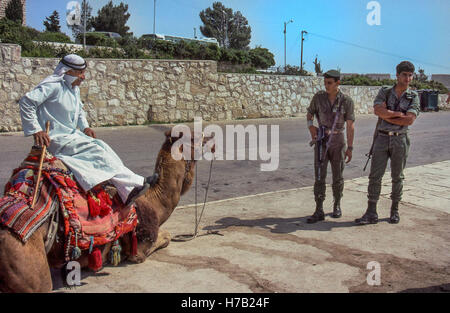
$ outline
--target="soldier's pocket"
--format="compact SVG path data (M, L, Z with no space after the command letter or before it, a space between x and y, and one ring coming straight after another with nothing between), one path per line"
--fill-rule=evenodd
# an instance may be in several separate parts
M405 157L407 157L409 152L410 144L410 140L408 134L406 134L405 137Z

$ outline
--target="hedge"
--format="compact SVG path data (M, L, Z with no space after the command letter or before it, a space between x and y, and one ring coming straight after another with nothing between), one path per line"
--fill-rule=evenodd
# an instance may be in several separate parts
M396 80L392 79L375 80L363 75L352 75L352 76L341 79L341 85L368 86L392 86L396 84ZM411 82L410 87L415 90L428 89L438 90L442 94L448 93L448 89L441 83L432 80L423 82L415 79Z

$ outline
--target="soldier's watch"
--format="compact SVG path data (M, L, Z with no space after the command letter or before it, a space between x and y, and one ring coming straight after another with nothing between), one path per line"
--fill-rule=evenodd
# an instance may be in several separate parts
M353 150L353 146L348 146L348 148L347 149L351 151Z

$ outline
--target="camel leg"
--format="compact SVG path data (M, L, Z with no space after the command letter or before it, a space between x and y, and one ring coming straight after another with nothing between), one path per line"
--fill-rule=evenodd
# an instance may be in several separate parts
M156 241L152 246L145 250L144 251L146 257L150 256L152 253L159 249L166 248L169 244L171 239L171 235L168 231L162 230L160 229L158 233L158 237Z
M155 243L143 242L138 243L138 254L135 256L130 256L129 261L137 263L141 263L145 261L145 259L149 256L154 252L159 249L165 248L169 245L171 238L171 236L169 232L164 230L159 230L157 239Z
M52 283L51 274L45 251L42 230L43 226L31 236L31 238L24 244L13 235L7 229L0 229L0 292L26 293L33 292L52 292Z

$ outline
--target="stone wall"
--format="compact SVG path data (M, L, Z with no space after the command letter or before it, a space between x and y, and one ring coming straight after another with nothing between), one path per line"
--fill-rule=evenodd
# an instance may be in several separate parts
M440 94L438 98L438 106L441 108L439 109L450 110L450 100L447 104L447 99L450 98L450 93L448 94Z
M300 115L305 112L314 93L324 88L322 78L293 76L218 73L216 61L135 60L89 59L86 80L81 86L81 94L90 125L94 127L110 125L139 125L151 122L169 122L193 120L196 115L208 121L268 117L288 117ZM44 58L20 58L20 46L8 44L0 44L0 114L1 118L0 131L17 131L22 129L17 101L54 70L59 60ZM352 97L355 103L356 112L360 114L371 113L372 102L380 87L342 86L342 91Z

